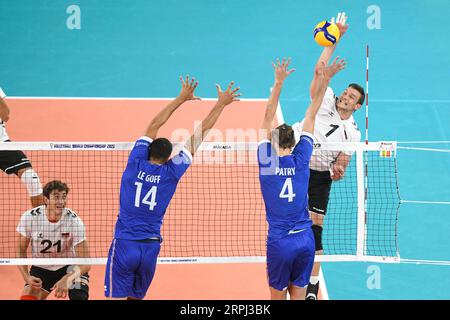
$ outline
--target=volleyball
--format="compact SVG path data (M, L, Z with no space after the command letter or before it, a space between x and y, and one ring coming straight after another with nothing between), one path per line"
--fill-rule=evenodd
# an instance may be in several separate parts
M339 40L340 34L339 28L338 28L336 24L328 21L323 21L316 25L314 29L314 38L317 43L322 46L329 46L333 45Z

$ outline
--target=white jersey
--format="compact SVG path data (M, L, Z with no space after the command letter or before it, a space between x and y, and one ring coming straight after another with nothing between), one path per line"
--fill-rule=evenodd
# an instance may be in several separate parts
M9 137L6 131L5 123L0 117L0 142L4 142L9 140Z
M85 233L85 227L82 221L75 212L70 209L65 208L59 221L55 223L50 222L47 217L45 204L25 212L22 216L16 230L23 236L31 239L31 250L33 258L72 258L76 257L75 246L86 240ZM62 265L37 266L49 270L56 270L62 267Z
M359 142L361 138L361 134L352 115L348 120L342 120L336 108L336 97L332 89L328 87L321 105L315 119L314 134L315 142L321 143L346 142ZM340 151L326 151L322 150L313 153L310 163L310 169L318 171L328 171L333 163L339 155ZM302 132L304 119L300 122L297 122L292 126L295 134L295 138L298 143ZM346 151L345 153L349 155L353 153Z
M4 142L8 140L9 140L9 138L6 132L5 122L0 118L0 142ZM1 87L0 89L0 98L4 99L6 95L3 91Z

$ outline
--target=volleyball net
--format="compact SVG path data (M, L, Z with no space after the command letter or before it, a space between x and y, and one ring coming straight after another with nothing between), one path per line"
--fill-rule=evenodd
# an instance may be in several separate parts
M178 184L177 190L166 212L162 229L163 241L159 258L159 263L218 263L265 262L267 227L264 204L260 190L257 157L257 143L212 143L202 143L193 163ZM83 221L91 257L87 259L61 257L57 255L58 246L44 241L38 225L30 236L31 242L44 246L38 258L31 258L31 251L26 259L18 257L18 236L17 227L24 212L32 208L25 188L17 177L2 175L0 186L0 265L14 265L105 264L119 210L120 181L133 143L81 142L0 142L0 150L21 150L28 156L43 185L50 180L61 180L70 186L67 206ZM399 259L397 230L400 199L398 191L395 142L374 142L370 143L349 143L315 144L314 155L319 157L344 152L352 156L343 179L332 183L328 211L325 217L323 238L324 256L317 256L317 261L395 261ZM64 237L65 230L59 231ZM180 149L175 146L174 152Z

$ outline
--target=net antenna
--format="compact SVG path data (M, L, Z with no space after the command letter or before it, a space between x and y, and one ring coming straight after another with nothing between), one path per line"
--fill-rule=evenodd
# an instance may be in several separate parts
M369 46L367 43L366 48L366 95L365 99L366 105L366 113L365 120L366 118L365 127L365 140L366 144L368 144L369 136L369 131L368 133L369 127L369 78Z
M365 118L365 144L368 145L369 141L368 142L369 136L369 105L368 101L369 95L369 46L370 45L366 44L366 80L365 103L366 107L365 109L366 113ZM366 150L365 154L364 173L365 173L364 186L364 222L359 222L364 224L364 231L365 239L367 236L367 206L368 184L368 154ZM364 245L364 252L367 249Z

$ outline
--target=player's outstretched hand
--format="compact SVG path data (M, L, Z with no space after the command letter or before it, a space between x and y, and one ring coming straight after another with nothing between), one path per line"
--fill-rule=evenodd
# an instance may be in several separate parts
M279 59L277 58L276 62L272 62L272 65L274 69L275 73L275 81L281 83L283 83L286 78L296 70L294 69L287 70L291 61L291 58L285 59L287 58L282 58L281 64Z
M53 291L54 289L55 293L55 297L58 298L65 298L67 297L70 284L67 282L69 282L67 276L63 276L51 289Z
M346 62L344 59L340 59L339 61L339 57L336 57L332 64L324 67L323 72L324 77L331 79L336 74L342 70L346 67Z
M344 167L341 165L333 164L330 170L332 180L335 181L342 179L344 177L345 171Z
M346 12L339 12L337 15L336 20L333 16L331 19L331 22L336 24L340 32L340 40L342 37L346 32L349 26L347 23L346 25L347 17L345 13Z
M222 90L219 84L215 84L218 92L218 102L223 104L226 105L230 104L235 101L239 101L239 96L240 98L241 94L237 92L241 89L238 87L233 89L234 81L231 81L226 91L222 91Z
M26 281L28 285L29 285L33 288L37 289L41 289L42 287L42 280L39 278L33 276L29 276Z
M194 77L190 80L188 74L184 80L182 76L180 76L180 80L182 84L181 93L180 91L179 97L183 99L184 101L193 100L201 100L200 98L194 95L194 92L198 85L198 81L196 81Z

